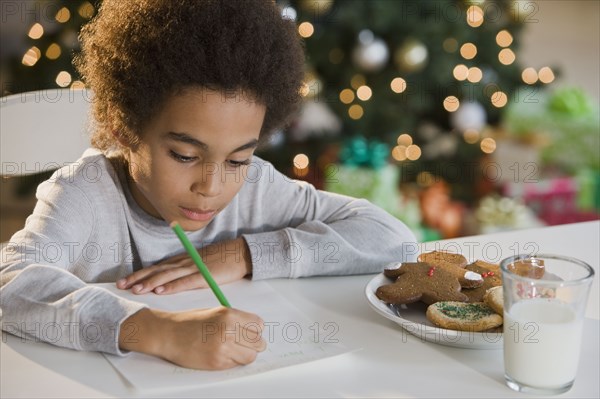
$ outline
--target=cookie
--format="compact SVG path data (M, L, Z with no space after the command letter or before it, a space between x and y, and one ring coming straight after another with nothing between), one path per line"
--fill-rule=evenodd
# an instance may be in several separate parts
M434 251L420 254L417 261L431 263L437 265L450 265L459 267L464 268L468 263L466 259L463 255L446 251Z
M429 304L444 300L465 302L469 299L461 292L461 286L456 276L442 268L438 269L426 263L419 262L417 263L408 263L396 264L397 269L389 268L387 276L398 274L394 283L381 286L376 290L375 294L379 299L388 304L407 304L419 301Z
M400 276L400 269L403 263L399 262L394 262L396 263L391 263L385 266L383 272L384 275L394 281Z
M502 285L500 269L499 265L489 263L478 259L476 262L467 265L465 269L480 274L483 278L483 283L480 287L468 289L465 289L461 292L469 298L468 302L482 302L485 294L487 290L493 287Z
M482 286L484 282L482 276L476 272L465 270L464 268L467 264L466 258L462 255L448 252L438 251L421 254L417 259L421 262L429 263L437 268L443 268L452 273L458 278L460 283L463 288L474 288Z
M500 315L503 315L503 286L497 286L487 290L483 297L483 302L491 308Z
M426 313L426 317L434 324L442 328L463 331L473 331L471 332L483 331L498 327L503 324L503 318L499 315L491 308L483 302L469 303L446 301L442 301L429 306Z

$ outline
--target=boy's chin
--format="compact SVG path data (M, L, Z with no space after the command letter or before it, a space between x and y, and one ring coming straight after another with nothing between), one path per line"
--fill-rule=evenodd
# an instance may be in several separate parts
M206 221L198 221L188 220L181 218L180 217L177 221L184 231L196 231L204 228L213 219Z

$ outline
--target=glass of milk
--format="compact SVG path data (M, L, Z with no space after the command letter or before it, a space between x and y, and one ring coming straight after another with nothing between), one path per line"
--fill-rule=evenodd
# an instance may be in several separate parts
M584 315L590 288L595 271L585 262L565 256L538 254L540 255L518 255L505 259L501 262L504 302L504 355L505 379L508 386L516 391L540 394L558 394L568 391L574 383L580 355Z

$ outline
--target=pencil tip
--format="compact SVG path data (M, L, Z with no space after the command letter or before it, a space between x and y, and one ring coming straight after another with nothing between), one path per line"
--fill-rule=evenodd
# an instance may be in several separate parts
M171 228L176 227L174 226L178 225L177 220L176 222L175 220L171 222L170 225Z

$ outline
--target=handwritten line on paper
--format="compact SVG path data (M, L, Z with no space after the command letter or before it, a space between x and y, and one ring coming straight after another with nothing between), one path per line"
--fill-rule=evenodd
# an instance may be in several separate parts
M224 293L231 302L243 304L242 310L258 314L265 322L263 337L268 345L267 350L259 354L256 361L252 364L221 371L203 371L183 368L158 358L138 353L132 353L125 357L121 357L105 354L108 361L138 390L171 390L197 387L260 373L280 368L303 363L337 355L349 351L346 347L338 341L336 323L321 324L311 321L289 302L264 282L253 282L242 280L234 283L222 286ZM144 303L153 308L170 311L177 311L218 306L213 294L207 290L195 290L167 296L161 296L153 294L135 295L127 291L118 290L113 284L99 284L115 294L131 300Z

